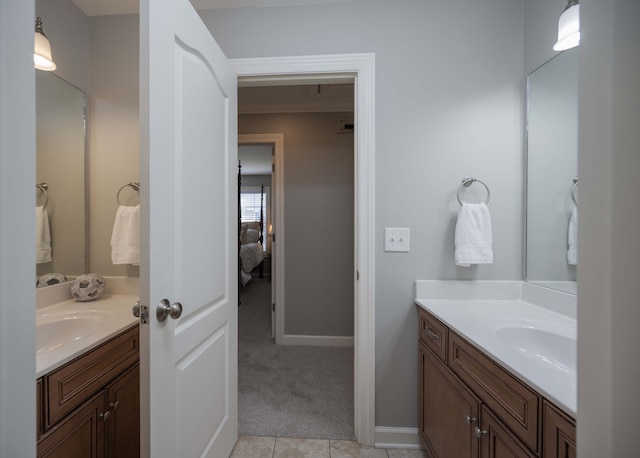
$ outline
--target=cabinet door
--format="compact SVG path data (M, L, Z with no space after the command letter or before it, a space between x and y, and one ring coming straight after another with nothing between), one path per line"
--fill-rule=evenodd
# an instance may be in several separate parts
M574 458L577 456L576 443L576 428L575 423L572 419L561 412L552 405L545 401L544 406L544 435L543 442L544 458Z
M107 422L107 457L121 457L132 458L140 456L140 399L139 394L140 390L139 365L135 364L107 387L108 408L111 414Z
M476 435L481 437L481 458L534 458L537 456L532 452L520 441L516 435L499 421L485 405L482 405L481 422L479 429L476 430Z
M37 456L41 458L103 458L105 454L104 434L105 430L105 422L102 416L105 412L106 401L105 392L101 392L57 424L51 431L41 438L37 445Z
M473 428L479 412L479 403L475 396L462 386L439 360L428 350L424 344L419 343L419 429L420 435L431 455L435 457L444 458L454 457L458 458L471 457L478 457L478 440L474 434Z

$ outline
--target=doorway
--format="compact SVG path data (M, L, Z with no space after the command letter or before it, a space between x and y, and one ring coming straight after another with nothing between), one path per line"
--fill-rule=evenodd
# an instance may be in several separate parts
M344 55L287 57L279 58L231 59L231 64L239 77L239 86L320 84L325 83L355 83L355 109L354 113L355 135L354 237L355 241L353 282L354 289L354 425L356 440L363 445L375 445L375 324L374 320L375 300L374 264L375 242L375 135L375 56L371 54L346 54Z

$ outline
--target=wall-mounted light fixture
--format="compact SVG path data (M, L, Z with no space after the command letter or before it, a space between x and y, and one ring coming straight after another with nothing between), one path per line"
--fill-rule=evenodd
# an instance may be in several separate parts
M42 22L41 18L38 17L35 24L34 51L34 65L36 69L47 71L54 71L57 67L52 58L51 47L50 43L43 31Z
M558 39L552 48L556 51L560 51L572 48L578 46L580 41L580 9L579 0L568 0L567 4L558 21Z

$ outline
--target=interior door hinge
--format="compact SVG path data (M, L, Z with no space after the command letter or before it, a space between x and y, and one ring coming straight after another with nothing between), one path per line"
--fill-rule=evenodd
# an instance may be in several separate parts
M275 311L276 304L274 303L272 303L272 312L276 312Z
M359 270L357 270L356 273L356 280L359 281Z

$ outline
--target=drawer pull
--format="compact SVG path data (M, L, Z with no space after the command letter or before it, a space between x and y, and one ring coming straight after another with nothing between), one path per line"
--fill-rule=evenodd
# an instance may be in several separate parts
M480 439L484 436L488 434L488 431L484 430L481 430L480 428L476 426L474 429L475 434L478 439Z
M477 420L476 418L469 415L465 415L465 422L470 425L471 424L472 424Z
M104 420L105 422L110 418L111 414L111 412L109 411L104 412L106 413L101 413L97 415Z
M116 411L118 409L119 405L119 401L115 401L115 402L110 403L110 409L111 407L113 411Z
M436 333L427 327L426 326L426 331L429 337L435 340L439 341L440 339L440 338L439 334Z

